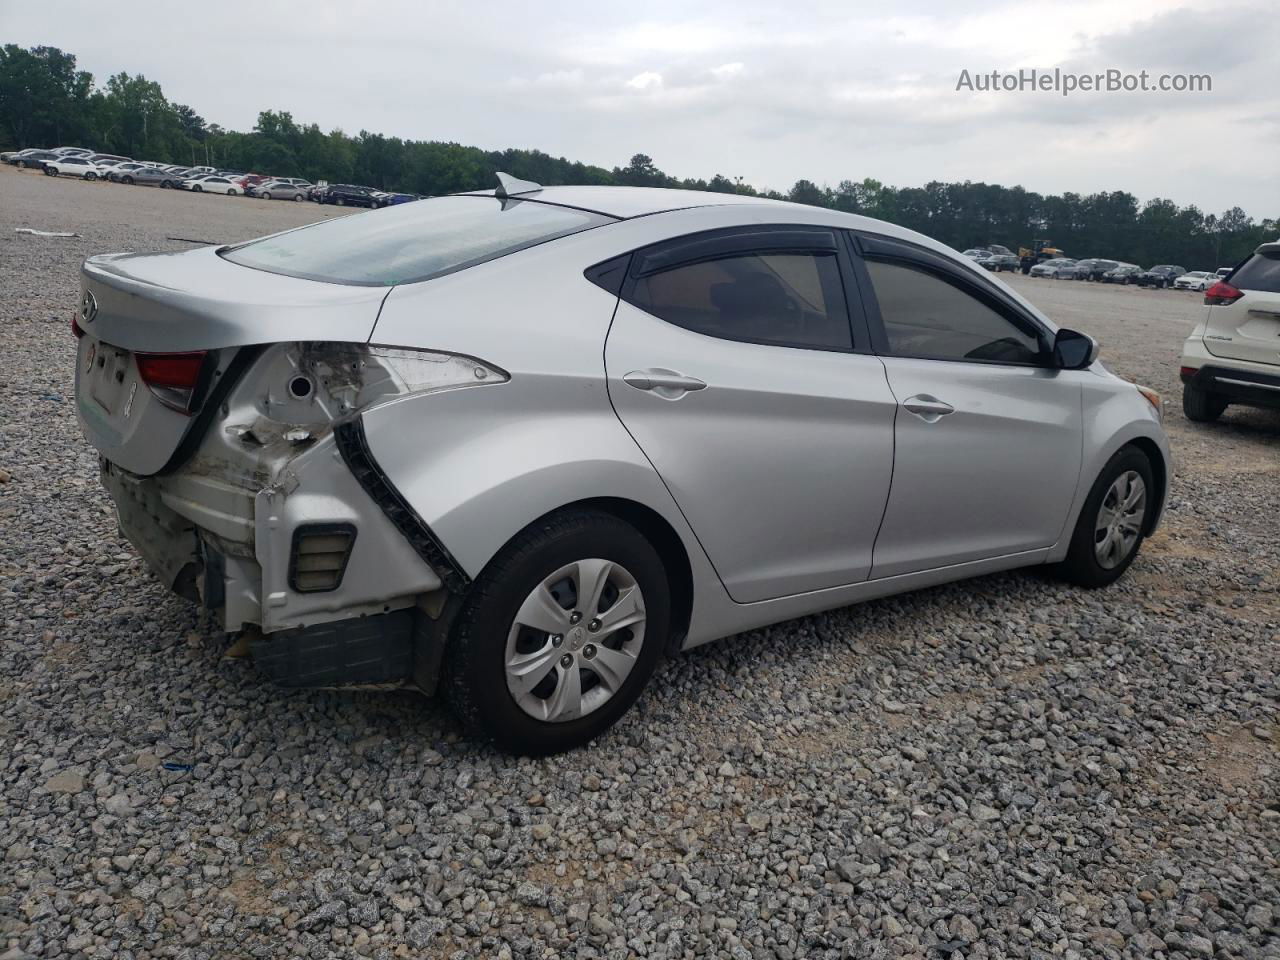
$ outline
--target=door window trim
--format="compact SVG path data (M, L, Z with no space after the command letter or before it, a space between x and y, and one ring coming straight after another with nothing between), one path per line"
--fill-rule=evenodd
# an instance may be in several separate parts
M874 347L847 245L840 236L838 228L803 224L758 224L700 231L657 242L588 268L585 272L586 277L606 289L611 287L601 282L606 269L625 257L630 261L617 291L620 299L663 322L702 337L787 349L814 350L836 353L875 354ZM844 312L849 325L852 347L783 342L779 340L715 335L675 324L638 306L632 298L639 279L681 267L715 260L755 255L798 253L834 257L838 269Z
M880 356L954 363L966 363L1027 368L1056 368L1052 361L1053 334L1042 322L1029 313L983 276L969 276L967 270L934 251L913 243L862 231L845 230L846 243L872 344ZM1041 346L1041 359L1034 362L949 357L896 353L890 347L878 301L866 264L867 259L918 270L939 279L990 308L1014 326L1034 335Z

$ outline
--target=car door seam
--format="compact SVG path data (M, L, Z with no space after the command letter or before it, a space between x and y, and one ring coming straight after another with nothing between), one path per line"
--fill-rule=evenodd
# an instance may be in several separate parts
M894 400L892 430L891 428L890 469L889 482L886 491L880 519L872 542L871 563L866 580L868 582L875 580L876 552L880 535L884 525L892 495L894 479L896 468L897 424L901 409L901 402L893 388L887 365L883 357L876 354L876 359L880 362L890 394Z
M729 591L719 570L701 538L660 471L627 425L617 409L612 394L607 356L609 339L622 299L620 295L615 298L614 309L602 345L602 366L607 398L616 420L632 441L668 494L676 510L680 515L713 571L730 602L738 604Z

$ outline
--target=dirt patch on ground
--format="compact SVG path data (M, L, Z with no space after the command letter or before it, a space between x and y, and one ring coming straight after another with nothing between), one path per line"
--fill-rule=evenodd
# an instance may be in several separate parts
M1229 789L1246 787L1258 780L1260 766L1269 761L1274 762L1280 754L1280 749L1277 745L1280 740L1280 726L1259 728L1267 737L1259 737L1250 727L1243 727L1221 734L1208 734L1209 749L1203 761L1202 770Z

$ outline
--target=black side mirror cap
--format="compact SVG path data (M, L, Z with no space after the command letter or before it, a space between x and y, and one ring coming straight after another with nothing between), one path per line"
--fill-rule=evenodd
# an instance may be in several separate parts
M1054 365L1062 369L1085 369L1097 359L1100 347L1098 341L1088 335L1062 327L1056 334L1053 349Z

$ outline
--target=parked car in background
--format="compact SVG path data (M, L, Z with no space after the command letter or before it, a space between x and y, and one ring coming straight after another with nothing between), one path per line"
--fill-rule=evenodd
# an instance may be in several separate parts
M1280 407L1280 284L1280 241L1261 244L1246 261L1233 271L1229 280L1217 280L1203 292L1207 313L1184 343L1180 367L1184 413L1190 420L1202 422L1217 420L1231 403L1259 407Z
M1207 271L1191 271L1176 278L1174 282L1175 289L1198 291L1204 291L1219 278L1214 273Z
M1104 274L1102 278L1103 282L1129 285L1136 284L1141 269L1138 265L1121 263Z
M1120 265L1118 261L1100 258L1087 258L1077 262L1074 278L1078 280L1100 281L1105 273Z
M86 148L70 146L63 146L61 147L53 148L52 152L62 156L70 156L89 157L94 152Z
M274 181L268 180L245 190L247 195L270 200L280 200L303 201L308 199L308 191L306 187L281 181Z
M243 190L237 183L228 177L217 175L211 175L183 182L182 187L196 193L206 192L235 196L242 194Z
M277 177L272 179L277 182L287 183L306 188L310 188L312 185L310 181L300 178L293 178Z
M46 174L52 176L68 175L77 177L87 180L96 180L101 178L104 172L102 168L83 157L63 156L45 162L43 169Z
M380 207L390 206L415 201L421 198L417 195L404 193L383 193L378 199L379 201L377 205Z
M308 191L308 199L314 202L321 203L325 203L324 199L329 189L330 184L321 184L310 187Z
M639 696L665 653L825 609L969 576L1044 564L1071 583L1100 588L1120 579L1160 520L1172 467L1157 394L1108 372L1091 337L1061 327L943 244L898 226L838 212L745 196L631 187L542 187L517 181L502 192L432 198L368 216L339 217L251 242L173 253L95 255L82 266L75 394L81 428L101 458L94 471L118 505L119 527L166 585L206 605L212 623L245 636L258 670L290 686L438 684L471 730L517 753L544 754L578 747L616 723ZM867 285L847 294L840 278L847 262Z
M987 258L976 261L979 265L992 272L1017 272L1020 267L1020 260L1015 254L994 254Z
M1014 256L1014 251L1007 247L999 244L988 244L986 248L994 255L999 256Z
M1035 265L1029 271L1030 276L1036 278L1056 278L1061 270L1070 268L1073 275L1076 261L1069 258L1054 258Z
M179 187L184 180L180 175L164 169L144 166L136 169L125 171L119 175L118 182L125 184L135 184L145 186L154 186L166 189L174 189Z
M113 182L122 182L123 177L139 170L146 169L142 163L135 161L116 162L109 170L107 177Z
M974 260L978 260L983 259L992 255L992 251L985 248L972 248L962 251L962 255Z
M28 149L15 153L7 162L21 169L43 169L44 163L61 159L59 155L47 150L35 149Z
M1235 268L1228 266L1218 267L1214 275L1220 279L1225 279L1229 277Z
M335 184L329 186L325 191L320 202L342 206L350 206L375 207L376 201L373 188L356 185L342 184Z
M1158 288L1172 287L1178 277L1187 273L1184 267L1172 265L1156 265L1145 271L1140 272L1137 278L1137 285L1142 286L1148 286Z
M105 153L95 153L88 157L92 162L99 163L106 161L113 161L116 163L126 163L133 162L131 158L117 155L113 155Z

